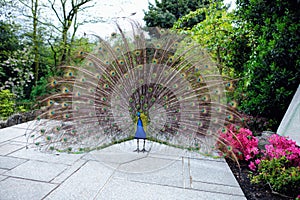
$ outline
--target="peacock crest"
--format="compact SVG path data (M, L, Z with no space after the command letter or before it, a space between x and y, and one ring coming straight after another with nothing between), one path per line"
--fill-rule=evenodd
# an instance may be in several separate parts
M222 129L227 122L234 120L237 116L234 111L235 103L227 101L227 91L232 89L233 84L230 79L219 74L219 70L206 51L183 36L177 35L165 29L155 29L155 35L150 35L137 24L132 23L132 31L126 33L117 25L118 32L112 34L111 39L105 40L99 37L99 43L93 52L80 52L77 56L85 60L79 66L61 66L63 76L51 79L49 83L49 89L52 93L40 101L40 106L44 106L43 111L37 118L33 128L28 135L29 141L42 150L50 150L85 151L105 147L110 144L133 139L136 130L137 114L138 112L148 139L184 148L194 148L202 152L208 152L212 150L218 137L218 131Z

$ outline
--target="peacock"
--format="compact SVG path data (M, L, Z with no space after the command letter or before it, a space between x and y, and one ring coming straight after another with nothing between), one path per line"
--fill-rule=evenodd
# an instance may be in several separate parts
M232 122L240 118L235 111L236 103L228 100L227 92L232 90L234 86L234 81L227 77L220 74L216 64L211 58L208 52L184 35L178 35L170 30L155 28L151 31L143 29L138 23L131 22L131 31L125 31L116 23L116 30L107 40L96 35L98 43L94 50L90 52L80 51L76 57L81 60L80 64L69 65L60 67L61 75L50 79L48 87L50 94L40 99L38 106L41 111L28 135L28 141L41 150L58 150L72 152L80 152L103 148L113 144L129 140L137 139L137 147L136 152L147 152L145 148L145 140L153 141L171 145L177 147L196 150L200 152L210 152L214 147L219 131L223 129L228 122ZM139 139L144 140L143 150L139 149Z
M142 152L146 152L145 146L146 134L146 133L143 127L143 123L141 118L140 115L141 115L139 111L137 114L138 117L137 128L135 135L135 137L133 138L137 139L137 149L133 151L139 152L140 151L139 149L139 139L143 139L144 140L143 149L141 150Z

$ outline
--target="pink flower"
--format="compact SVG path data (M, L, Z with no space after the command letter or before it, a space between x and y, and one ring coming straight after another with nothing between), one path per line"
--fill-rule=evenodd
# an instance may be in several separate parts
M255 162L256 165L259 165L261 161L258 159L256 159Z
M248 161L254 158L256 155L260 153L258 147L258 140L257 138L253 136L252 132L248 129L244 128L237 128L235 125L231 124L229 125L228 125L226 129L221 132L220 133L220 140L224 143L221 146L223 145L223 149L226 151L230 151L231 153L233 152L240 160L244 160ZM226 146L230 146L233 148L231 149L225 149Z
M258 148L256 147L253 147L251 150L256 156L259 152Z
M251 161L249 165L248 165L250 169L250 170L255 171L256 169L256 164L255 166L254 162Z
M246 155L245 160L247 161L251 159L251 157L248 153L248 155Z
M266 159L279 158L283 156L285 156L290 162L289 161L290 166L300 166L300 148L296 146L296 142L287 138L288 137L280 136L275 134L271 136L269 140L270 144L269 145L265 145L266 151L264 151L264 156Z

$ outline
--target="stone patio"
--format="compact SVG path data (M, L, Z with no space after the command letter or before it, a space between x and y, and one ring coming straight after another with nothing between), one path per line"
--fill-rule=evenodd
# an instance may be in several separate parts
M80 154L54 153L40 152L33 148L25 149L26 141L25 133L29 123L25 123L0 130L0 200L10 199L14 200L21 199L77 199L127 199L131 200L138 199L180 199L239 200L246 199L242 191L224 159L215 159L152 142L147 141L146 148L152 150L148 153L140 153L132 152L136 144L133 140L111 146L103 150Z

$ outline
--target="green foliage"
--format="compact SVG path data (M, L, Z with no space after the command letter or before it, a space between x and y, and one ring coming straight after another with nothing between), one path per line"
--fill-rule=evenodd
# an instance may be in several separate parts
M249 128L250 127L254 134L255 135L261 133L261 130L268 130L268 131L272 130L272 126L273 128L275 123L272 119L270 119L263 117L257 116L253 116L242 113L240 115L244 124Z
M1 90L0 93L0 117L1 119L5 119L9 117L10 115L14 113L15 101L14 102L15 95L13 94L8 90Z
M198 9L181 18L174 24L174 28L178 30L182 33L187 34L208 50L216 61L221 73L240 79L236 89L233 98L239 101L239 108L243 113L253 116L259 116L263 118L267 118L269 122L267 128L276 129L284 114L299 84L300 76L300 60L299 56L300 44L300 15L298 7L300 3L295 1L267 1L255 0L251 1L243 0L237 1L237 11L234 13L228 13L222 3L213 1L206 7ZM195 25L190 29L183 26L185 22L192 18L205 13L205 20Z
M244 0L240 0L236 2L238 9L236 13L238 17L237 26L248 31L240 32L241 43L235 46L238 51L240 46L245 58L241 58L242 65L236 66L236 71L240 71L243 79L239 84L236 96L240 102L240 109L246 113L255 116L260 116L269 118L276 122L272 129L275 129L281 120L299 84L300 76L300 60L299 56L300 44L300 24L299 1L266 1L256 0L250 1ZM235 58L241 54L233 54Z
M31 93L30 95L31 99L35 100L37 97L42 96L43 96L50 93L52 91L49 91L49 86L48 88L49 83L47 79L45 77L41 77L36 86L33 86L32 91L31 89Z
M31 48L21 42L22 36L17 35L19 28L17 25L8 23L1 21L0 24L1 29L0 44L0 79L2 80L0 84L0 89L7 89L11 90L15 94L17 98L21 98L25 96L26 88L29 87L30 83L33 79L33 74L31 66L33 62L33 57L31 53Z
M223 70L224 63L228 56L227 46L232 42L234 16L230 13L227 12L227 7L225 7L223 3L218 1L210 1L209 5L191 12L188 14L182 17L174 24L173 28L178 30L180 33L187 34L201 45L201 46L209 51L214 59L217 63L217 64L221 74ZM191 19L195 18L197 16L204 16L204 20L196 24L191 28L186 29L183 25ZM230 70L227 69L227 74L230 74Z
M9 89L13 91L17 96L17 98L21 98L25 96L25 88L28 87L30 82L32 82L33 78L33 73L31 67L32 61L32 54L30 53L30 49L29 49L23 48L25 49L14 51L16 52L12 52L10 56L7 60L2 63L0 63L0 67L2 67L5 71L5 77L6 81L1 84L1 88L4 89Z
M92 42L87 39L89 38L75 38L72 45L70 58L71 62L70 63L72 64L79 65L83 60L81 56L80 57L80 52L92 52L96 46L97 44L96 42L92 43Z
M40 79L38 80L37 84L33 86L31 90L30 97L31 100L35 100L39 97L49 94L54 91L54 88L53 88L49 90L49 78L61 75L61 71L57 68L53 67L54 63L52 63L53 59L48 56L41 54L45 62L40 64L44 67L39 71L41 71L40 75ZM90 43L87 38L81 38L79 39L75 39L74 42L70 57L72 61L70 61L70 63L76 66L81 64L83 60L83 58L79 56L79 52L83 51L84 52L91 52L95 46L95 44L94 43ZM50 54L51 54L50 50L49 49L44 47L44 50ZM49 63L49 65L45 64L44 63Z
M300 167L288 167L285 165L289 162L285 156L278 158L274 158L270 160L262 160L259 165L258 168L257 175L251 175L251 182L254 183L259 184L257 183L269 184L274 191L287 194L289 195L293 194L297 195L298 194L296 193L300 191Z
M5 90L1 90L0 93L0 119L4 120L6 119L13 114L18 112L19 113L25 112L29 110L27 105L26 107L24 103L23 101L23 103L24 105L17 105L15 99L16 101L16 96L8 90L7 89Z
M10 55L10 51L11 52L15 51L21 48L21 46L18 41L19 38L18 37L14 32L16 32L17 31L19 27L16 24L12 23L5 23L5 22L1 20L0 23L1 32L0 37L0 61L2 62L6 60L7 60Z
M176 21L176 20L192 11L194 11L199 8L208 3L208 1L204 0L198 1L200 0L162 0L161 2L156 0L155 2L156 6L150 3L148 7L148 11L143 13L145 14L144 19L145 22L147 27L152 27L171 28ZM203 15L198 15L191 18L183 25L186 27L191 27L199 22L203 20Z
M24 106L18 106L17 108L17 112L21 112L20 113L28 111Z

